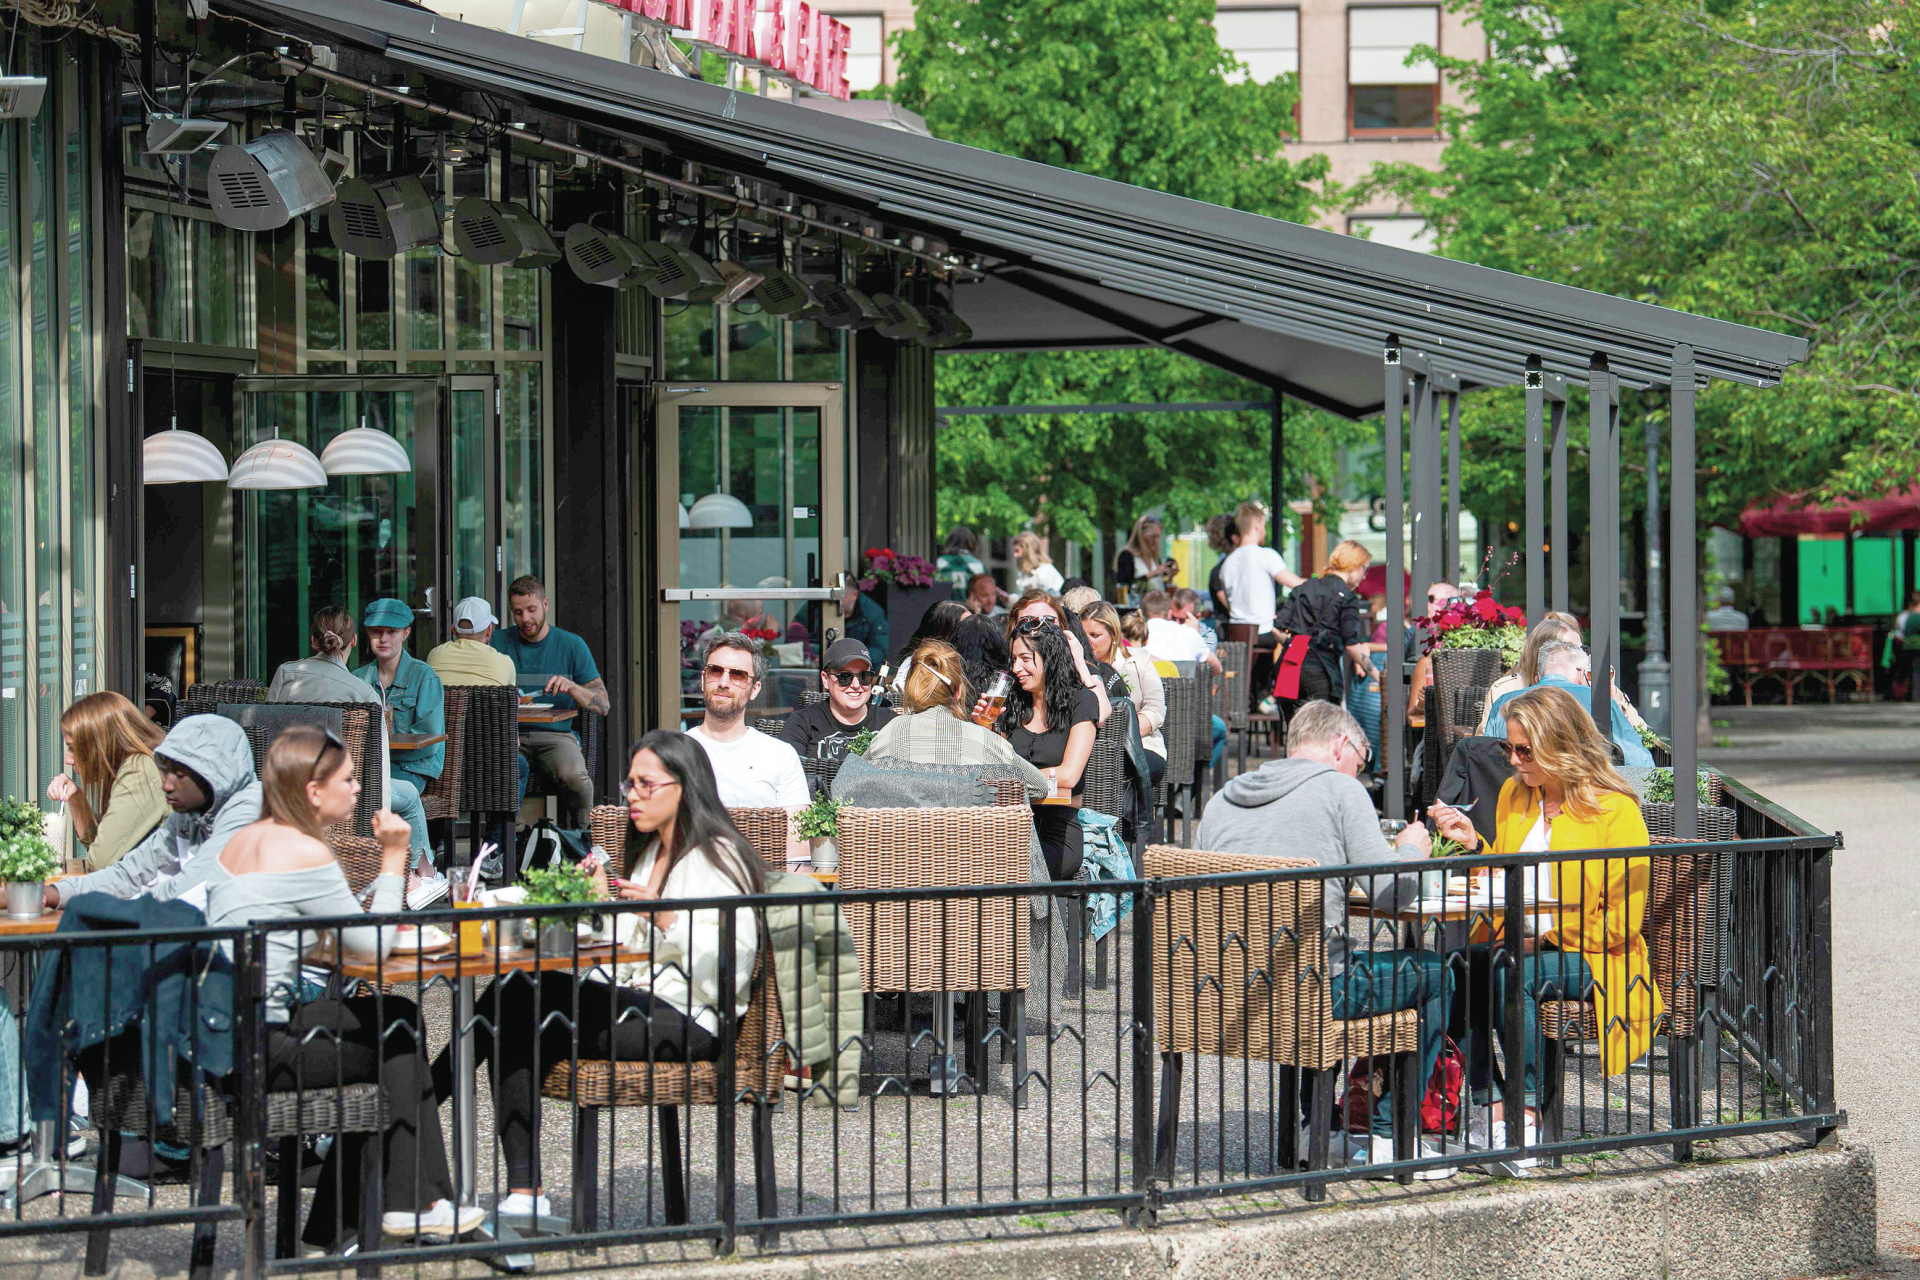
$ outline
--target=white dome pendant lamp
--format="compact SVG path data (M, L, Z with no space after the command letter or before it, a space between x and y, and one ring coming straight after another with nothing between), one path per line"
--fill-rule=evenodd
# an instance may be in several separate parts
M143 441L142 479L144 484L219 483L228 481L230 471L220 450L202 435L178 428L177 422L167 430L147 437Z
M404 447L389 433L369 426L365 407L366 393L363 379L358 396L360 407L359 426L341 433L327 444L319 457L327 476L386 474L411 474L413 464Z

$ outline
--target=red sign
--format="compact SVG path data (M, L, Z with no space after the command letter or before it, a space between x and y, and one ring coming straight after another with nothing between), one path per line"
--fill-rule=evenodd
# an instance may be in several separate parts
M799 83L843 100L851 97L845 69L850 28L803 0L605 0L614 7L665 27L690 34L694 42L758 67L779 78Z

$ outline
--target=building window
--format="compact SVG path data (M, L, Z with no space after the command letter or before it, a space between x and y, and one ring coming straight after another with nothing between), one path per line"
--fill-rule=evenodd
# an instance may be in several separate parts
M1355 7L1349 10L1349 131L1356 136L1433 137L1438 127L1439 75L1437 67L1424 60L1407 65L1415 46L1439 47L1439 8L1432 6Z
M1246 66L1246 71L1233 73L1229 78L1234 82L1249 80L1264 84L1282 75L1299 72L1299 10L1291 8L1224 8L1216 11L1214 22L1218 44Z
M1417 217L1386 215L1382 216L1359 216L1348 218L1348 231L1350 235L1362 236L1374 242L1425 253L1433 253L1436 247L1433 231L1425 219Z
M834 14L835 18L846 25L850 32L846 56L846 75L850 89L855 92L872 89L884 83L884 20L880 14Z

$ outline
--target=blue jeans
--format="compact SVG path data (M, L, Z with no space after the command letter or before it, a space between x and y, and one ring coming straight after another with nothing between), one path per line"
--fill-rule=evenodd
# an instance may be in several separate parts
M1224 752L1227 736L1227 727L1223 718L1216 715L1211 717L1212 747L1209 768L1218 768Z
M22 1138L31 1128L30 1114L24 1086L20 1029L9 999L4 992L0 992L0 1143L13 1143Z
M530 772L530 763L525 755L516 753L517 787L515 806L516 810L524 803L527 791Z
M1421 951L1352 952L1344 970L1330 980L1331 1017L1338 1020L1375 1016L1411 1008L1418 1009L1419 1087L1423 1092L1434 1070L1445 1034L1453 987L1453 977L1439 952ZM1391 1100L1385 1095L1374 1100L1373 1133L1386 1136L1392 1133Z
M407 822L412 832L412 850L416 856L430 849L430 845L420 790L432 781L401 767L391 767L389 774L390 811Z
M1547 950L1521 956L1519 970L1522 994L1524 1071L1523 1084L1526 1103L1533 1106L1537 1097L1537 1063L1540 1051L1537 1003L1542 1000L1580 1000L1588 998L1594 982L1590 968L1580 953ZM1492 969L1491 991L1492 1035L1500 1035L1499 1020L1505 1007L1505 985L1512 968L1498 963ZM1490 1053L1491 1041L1484 1035L1473 1036L1472 1062Z

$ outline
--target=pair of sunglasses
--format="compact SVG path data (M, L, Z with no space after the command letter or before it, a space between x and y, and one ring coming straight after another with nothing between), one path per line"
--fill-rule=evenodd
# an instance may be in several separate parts
M865 672L837 671L827 674L843 689L855 686L873 686L878 684L880 678L878 673L870 670Z
M343 740L329 727L322 726L323 744L316 754L309 773L310 778L317 777L320 766L326 752L330 747L337 749L344 755L347 749Z

